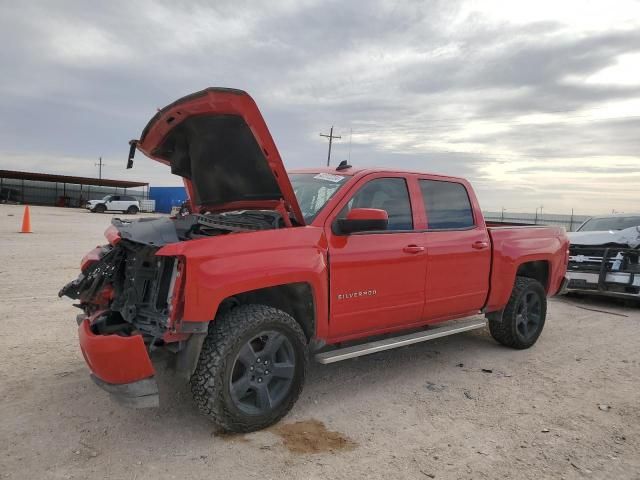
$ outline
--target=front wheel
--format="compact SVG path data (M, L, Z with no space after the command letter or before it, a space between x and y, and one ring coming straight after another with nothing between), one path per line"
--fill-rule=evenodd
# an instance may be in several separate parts
M489 320L489 329L493 338L501 344L517 349L526 349L535 344L543 329L546 317L547 303L546 294L544 288L537 280L526 277L516 277L515 285L508 303L503 312L502 319Z
M104 213L106 210L106 206L103 204L99 204L95 206L93 211L97 213Z
M288 314L272 307L261 305L243 305L234 308L223 314L211 324L195 371L191 379L191 388L194 399L200 411L209 417L224 430L236 432L249 432L265 428L275 423L288 413L298 398L303 386L308 360L308 351L306 338L299 324Z

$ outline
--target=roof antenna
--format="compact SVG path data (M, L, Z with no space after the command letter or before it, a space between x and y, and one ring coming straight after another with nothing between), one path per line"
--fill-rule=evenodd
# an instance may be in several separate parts
M347 160L342 160L336 169L336 171L340 171L352 168L352 167L353 166L348 164Z

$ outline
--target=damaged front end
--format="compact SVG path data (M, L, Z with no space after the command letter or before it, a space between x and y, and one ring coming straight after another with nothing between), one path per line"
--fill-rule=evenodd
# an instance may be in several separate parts
M59 294L74 299L83 312L78 318L81 348L96 382L111 393L120 392L128 398L143 398L142 407L153 403L155 379L149 353L159 347L177 354L178 371L189 376L195 365L209 321L182 321L184 295L182 290L188 277L185 258L161 251L163 247L180 242L232 234L305 225L305 220L279 153L256 104L246 92L222 88L210 88L182 98L162 109L148 122L139 139L130 143L129 166L136 149L171 168L172 173L182 176L189 198L190 214L176 218L144 218L134 221L115 219L105 233L110 244L95 249L83 258L79 277L63 287Z
M154 378L155 372L150 359L150 352L159 347L177 355L176 365L179 373L188 378L194 367L207 327L206 322L182 322L184 296L183 290L186 273L185 258L167 255L160 251L163 246L180 242L246 232L283 228L287 223L277 211L235 211L220 213L192 214L177 218L144 218L132 221L115 219L105 233L109 244L95 248L82 259L80 275L61 289L58 294L78 301L75 305L84 311L78 317L80 345L95 382L125 404L143 407L157 405L157 390Z
M598 294L615 297L640 299L640 227L635 227L619 231L595 232L579 232L570 234L571 240L569 262L567 272L567 291L573 291Z
M79 277L62 288L59 294L79 301L78 305L88 317L98 311L108 311L108 313L95 320L93 327L96 333L130 335L136 333L143 335L148 343L153 345L167 331L170 301L170 289L177 273L178 263L176 258L156 256L159 247L140 243L129 240L121 239L115 243L94 249L83 261L82 272Z
M640 299L640 249L632 249L617 245L612 245L599 247L578 245L571 245L567 276L568 282L567 291L580 291L620 297L631 297Z
M79 301L75 305L84 311L78 316L79 338L82 352L92 372L92 379L119 401L130 406L151 407L158 405L158 392L154 377L155 373L148 352L155 347L164 344L172 316L170 311L175 307L172 294L181 265L178 258L155 255L164 243L179 240L170 219L148 219L126 225L116 218L105 234L110 244L97 247L84 257L81 263L81 275L61 289L59 296L65 296Z

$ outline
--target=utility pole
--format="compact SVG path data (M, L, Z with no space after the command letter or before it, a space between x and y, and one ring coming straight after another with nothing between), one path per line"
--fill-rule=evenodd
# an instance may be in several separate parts
M104 164L101 157L99 157L99 162L94 164L94 165L99 167L99 179L103 178L102 177L102 167Z
M536 207L535 218L535 219L534 223L537 224L538 220L538 210L540 213L540 217L542 217L543 207L543 205L539 206L541 207Z
M334 136L333 133L333 126L331 126L329 135L323 134L322 133L319 135L329 139L329 144L327 162L327 167L331 166L330 165L330 160L332 143L333 139L341 139L341 136Z

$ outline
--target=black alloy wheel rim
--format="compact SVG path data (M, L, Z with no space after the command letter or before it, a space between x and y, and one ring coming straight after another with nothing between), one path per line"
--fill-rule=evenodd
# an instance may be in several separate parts
M527 291L522 297L516 313L516 329L519 336L526 341L532 339L537 334L541 324L542 316L542 303L538 294L532 291Z
M230 392L233 402L238 409L245 413L253 415L260 415L268 413L281 404L288 395L293 383L295 372L295 353L292 343L285 334L275 331L265 331L252 338L241 347L234 361L231 373Z

